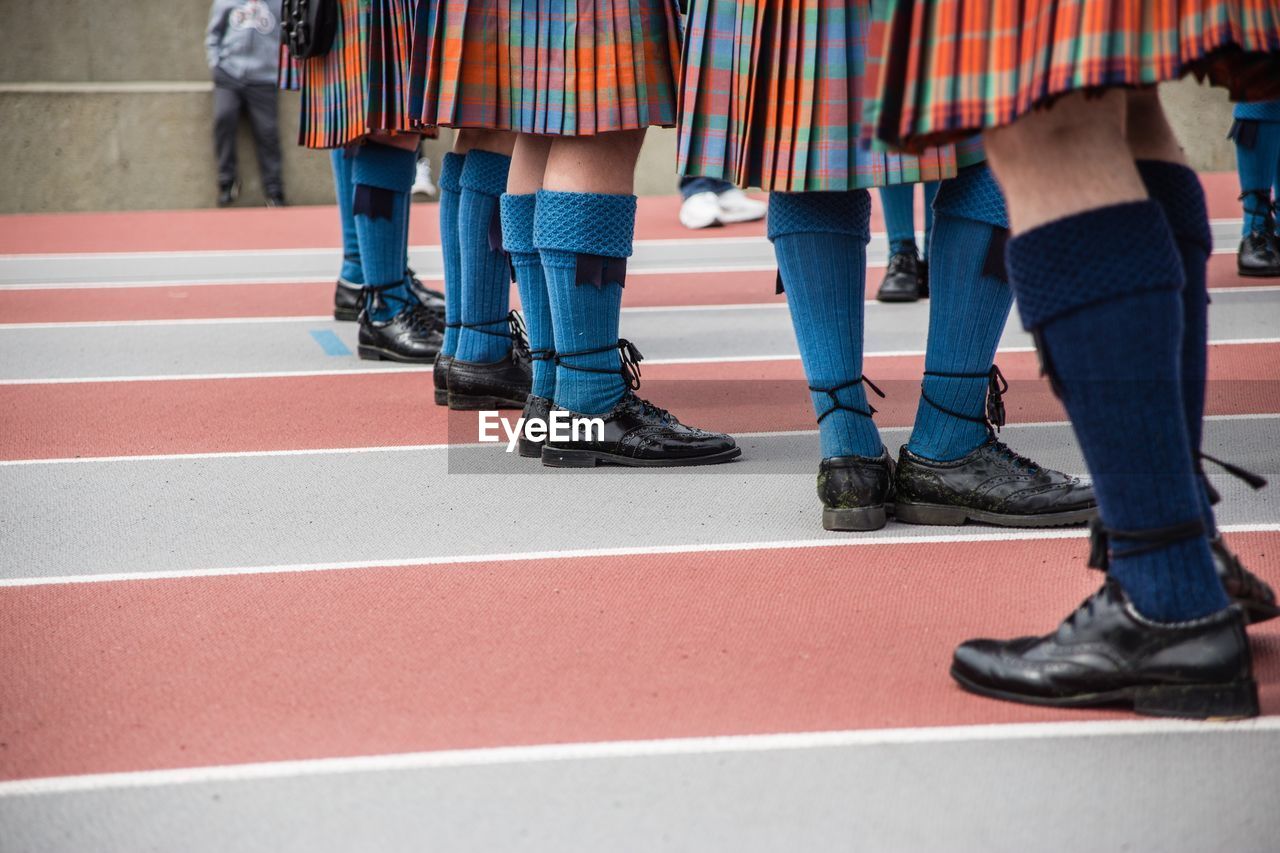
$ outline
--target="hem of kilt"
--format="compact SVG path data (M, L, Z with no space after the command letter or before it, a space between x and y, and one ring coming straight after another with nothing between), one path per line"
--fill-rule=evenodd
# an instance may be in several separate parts
M1078 91L1100 92L1116 88L1140 90L1193 75L1200 81L1228 90L1232 102L1280 99L1280 53L1246 52L1233 44L1208 51L1198 58L1181 63L1174 69L1154 80L1122 80L1101 85L1072 87L1042 95L1025 108L1016 109L1008 120L997 123L978 123L955 126L899 137L896 128L886 128L883 122L878 129L880 141L907 153L918 154L929 148L945 144L953 144L996 127L1003 127L1034 111L1048 108L1060 98Z
M434 126L424 125L422 127L410 129L380 129L370 128L354 133L349 131L343 134L325 136L319 139L308 139L305 130L300 132L297 145L312 150L327 150L341 148L359 142L376 133L388 133L394 135L413 135L422 138L434 139L439 137L438 128Z
M892 186L907 185L939 181L955 177L959 168L985 161L984 157L964 163L957 163L957 170L944 169L937 172L904 174L900 172L892 175L856 175L853 180L832 178L814 181L776 182L769 181L762 175L749 175L745 182L737 180L735 176L692 168L677 169L678 176L684 178L701 177L726 181L741 189L759 189L766 192L797 193L806 192L846 192L875 189Z
M438 120L436 125L422 125L422 129L431 128L448 128L456 130L483 130L505 132L538 136L576 138L586 138L609 133L640 130L646 130L653 127L668 129L676 127L674 119L669 123L628 123L595 129L589 132L570 133L553 133L542 130L528 129L467 120L456 121Z

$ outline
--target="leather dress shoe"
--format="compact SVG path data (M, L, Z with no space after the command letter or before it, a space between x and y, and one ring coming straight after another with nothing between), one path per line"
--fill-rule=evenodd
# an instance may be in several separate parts
M732 437L687 426L668 412L653 405L628 390L610 412L598 416L582 415L557 408L552 408L552 415L564 412L568 418L600 418L604 423L603 434L563 442L547 441L542 450L542 464L551 467L592 467L602 464L641 467L691 466L727 462L739 456L741 451Z
M1215 568L1227 594L1241 609L1247 624L1258 624L1280 616L1280 608L1276 602L1276 596L1271 587L1243 566L1237 555L1230 551L1220 535L1210 540L1210 548Z
M454 357L441 354L437 356L433 372L433 383L434 401L437 406L448 406L448 370Z
M216 203L218 207L226 207L235 203L238 199L240 192L240 183L238 180L227 184L219 185Z
M1097 505L1091 484L1078 478L1042 467L1018 454L992 436L984 444L960 459L946 462L927 460L902 447L895 475L895 514L898 520L909 523L937 525L959 525L969 520L1007 527L1044 527L1082 524L1097 516Z
M523 411L522 416L526 423L534 419L546 422L554 402L550 398L530 394ZM545 440L541 439L536 440L529 438L522 432L518 440L518 451L520 456L527 458L540 458Z
M1237 263L1239 275L1253 277L1280 277L1280 241L1267 230L1256 230L1243 238L1238 248Z
M1005 640L973 639L956 648L950 674L964 689L984 696L1029 704L1068 707L1126 704L1139 714L1176 717L1237 719L1256 716L1259 712L1256 684L1252 676L1249 647L1240 610L1234 605L1199 619L1175 623L1157 623L1140 616L1115 579L1108 579L1100 590L1088 599L1050 635Z
M357 321L363 308L364 297L362 285L356 284L339 277L335 286L333 315L335 320L342 321Z
M921 287L922 263L916 250L912 247L911 251L894 253L889 259L885 276L876 295L877 301L894 303L901 302L914 302L921 298Z
M376 322L371 319L367 311L360 313L357 351L360 358L368 360L385 360L410 363L433 363L443 344L443 330L433 314L417 304L407 306L390 320L383 322Z
M467 410L524 409L532 383L531 362L524 347L516 342L502 359L489 363L462 361L455 356L451 359L445 376L447 403L450 410Z
M406 268L406 274L409 279L411 291L421 304L434 312L438 313L443 321L445 302L444 292L426 287L417 276L412 268Z
M880 457L846 456L825 458L821 461L817 481L817 492L823 504L823 528L832 531L868 531L883 528L887 521L887 514L893 503L894 462L886 448Z

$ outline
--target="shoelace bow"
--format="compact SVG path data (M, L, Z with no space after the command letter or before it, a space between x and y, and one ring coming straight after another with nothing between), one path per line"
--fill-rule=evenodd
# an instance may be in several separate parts
M827 394L833 406L818 416L817 421L819 425L824 419L838 410L846 411L870 419L877 411L874 407L869 404L866 410L860 409L841 403L837 395L839 391L862 384L864 384L882 399L886 396L873 382L864 376L860 376L847 382L827 388L815 386L807 386L810 392Z
M997 365L993 364L989 371L978 373L956 373L925 370L924 375L945 378L975 379L986 378L988 382L985 401L985 411L983 417L977 417L943 407L929 396L922 383L921 398L932 407L950 416L970 422L987 425L989 431L999 432L1001 427L1006 424L1006 408L1002 397L1009 390L1009 384Z
M641 374L638 363L643 360L643 355L634 344L625 339L619 339L615 344L567 353L555 353L551 356L555 364L572 370L602 374L616 374L622 377L627 388L633 391L640 387ZM566 363L566 359L608 352L615 349L619 351L620 363L619 369L592 368Z

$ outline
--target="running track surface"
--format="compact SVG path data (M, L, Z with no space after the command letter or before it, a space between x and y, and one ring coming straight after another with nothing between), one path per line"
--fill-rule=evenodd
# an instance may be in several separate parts
M751 455L723 470L634 476L611 472L553 472L538 517L584 519L573 495L606 493L594 525L573 527L574 553L519 552L520 502L503 477L465 480L428 458L435 447L475 443L475 423L430 404L430 373L389 368L344 375L317 346L313 375L179 378L160 350L148 378L121 381L41 382L39 366L55 357L38 338L18 355L37 379L0 386L0 496L7 507L39 503L40 518L4 512L0 532L17 554L93 522L94 506L139 520L69 546L43 575L0 560L0 788L0 807L34 849L70 849L45 822L82 806L70 791L85 774L125 774L80 816L91 825L79 843L131 850L129 831L107 817L136 774L186 768L234 769L258 763L566 744L880 730L932 732L982 725L997 745L1009 724L1047 724L1065 734L1084 721L1129 720L1116 712L1062 712L980 700L955 688L946 675L949 650L967 636L1043 632L1097 586L1078 531L1009 536L988 528L889 528L889 542L823 534L813 499L791 500L810 486L816 455L800 366L793 357L665 360L645 368L645 391L692 423L757 435L761 448L790 441L805 463ZM302 487L282 515L299 533L339 502L356 537L328 560L270 560L224 571L200 517L267 547L270 527L245 514L275 455L314 449L300 476L364 451L403 446L406 477L425 477L418 514L451 518L451 494L489 494L487 510L467 519L476 540L496 543L483 560L435 550L425 524L416 562L377 549L378 493L319 494ZM326 316L331 283L0 290L0 342L31 324L51 324L61 340L95 341L106 323L227 320L190 326L190 346L214 353L241 319ZM331 208L3 217L0 250L12 254L326 247L337 235ZM1272 476L1280 469L1280 338L1237 339L1220 323L1211 357L1209 442L1233 434ZM772 274L689 271L667 276L638 276L627 284L628 307L684 310L710 330L732 333L733 305L773 303ZM1055 436L1067 464L1079 464L1060 406L1038 376L1034 354L1015 346L998 360L1012 384L1007 435L1016 448L1035 424ZM1274 584L1280 584L1280 517L1274 501L1222 482L1229 492L1220 517L1243 560ZM885 346L868 353L868 370L890 393L877 420L885 429L910 425L922 359ZM699 507L681 501L694 492L766 517L776 538L699 546ZM1218 311L1235 317L1243 287L1259 295L1247 310L1280 320L1268 283L1237 278L1229 255L1218 255L1210 268ZM706 240L763 233L757 225L690 234L674 225L674 199L644 199L639 238ZM1265 715L1280 715L1280 629L1268 624L1251 632ZM161 508L139 502L196 493L205 477L218 506L164 506L196 532L177 540L145 523ZM636 502L666 523L646 546L615 547L610 520ZM1188 762L1195 732L1209 729L1265 738L1241 753L1273 755L1280 730L1206 726L1186 728ZM1215 217L1235 216L1230 175L1205 178ZM1234 794L1261 833L1275 829L1276 816L1249 790ZM435 205L415 205L414 240L433 243ZM489 448L471 448L496 472L531 464ZM570 779L559 794L589 804L593 792ZM290 849L290 830L275 826L267 849ZM150 491L128 487L138 464L147 464ZM914 786L902 792L904 827L913 797L938 797ZM86 370L113 355L81 349ZM302 322L275 333L305 335L321 326ZM744 800L783 827L790 816ZM1044 761L1070 761L1069 739ZM194 472L185 454L216 454ZM94 567L108 563L122 570L92 578ZM1141 751L1145 729L1133 728L1132 749ZM938 746L938 773L952 759ZM745 481L766 492L738 494ZM566 846L547 837L530 847ZM164 553L178 569L165 577Z

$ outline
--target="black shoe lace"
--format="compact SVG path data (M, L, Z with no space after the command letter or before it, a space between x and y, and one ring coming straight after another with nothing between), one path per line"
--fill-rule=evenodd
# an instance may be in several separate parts
M1264 190L1247 190L1241 193L1238 200L1246 203L1243 211L1250 216L1261 216L1264 221L1263 235L1269 236L1274 233L1278 207L1277 203L1272 201L1269 188Z
M518 358L528 360L532 357L528 345L527 331L522 316L518 310L512 310L506 316L490 321L471 323L458 322L446 324L446 328L459 328L471 330L481 334L508 339L512 342L513 354ZM494 329L490 327L506 324L506 329Z
M1020 470L1026 470L1029 474L1034 474L1041 470L1041 466L1034 461L1020 454L993 436L989 440L994 451L1002 457L1010 461Z
M640 387L641 372L638 365L644 358L636 346L626 339L619 339L615 344L567 353L553 353L552 358L555 365L578 371L602 374L616 374L622 377L627 389L633 391ZM566 359L608 352L615 349L619 351L620 365L618 369L593 368L567 363Z
M1112 557L1123 558L1156 551L1176 542L1205 535L1205 525L1201 518L1168 527L1129 531L1106 527L1100 518L1094 518L1090 525L1090 553L1087 564L1091 568L1108 571ZM1116 552L1111 547L1111 539L1140 543Z
M1006 422L1006 408L1002 398L1009 388L1008 383L997 365L993 364L989 371L981 373L957 373L933 371L926 370L923 375L946 378L973 379L987 378L988 382L985 400L985 408L982 416L975 416L949 409L939 404L929 396L922 383L921 395L923 400L937 410L952 417L973 423L986 425L989 433L998 432Z
M834 386L828 387L808 386L809 392L824 393L830 398L832 406L818 416L817 420L819 424L826 418L838 410L849 412L867 418L872 418L877 411L873 406L869 405L865 410L842 404L837 396L839 391L862 384L864 384L882 399L886 396L873 382L864 376L860 376L847 382Z
M893 252L888 262L886 270L888 274L903 272L917 273L920 262L918 248L913 244L909 249Z
M410 331L429 333L437 328L438 322L433 312L421 303L411 291L405 296L391 292L403 285L404 281L380 286L364 286L366 311L376 302L382 302L398 309L394 316L404 318L403 323Z

